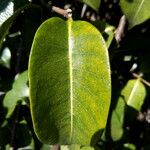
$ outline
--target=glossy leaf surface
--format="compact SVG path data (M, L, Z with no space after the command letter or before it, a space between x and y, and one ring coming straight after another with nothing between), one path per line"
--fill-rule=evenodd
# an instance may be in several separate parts
M92 8L96 11L98 12L100 5L101 0L81 0L79 1L83 2Z
M35 131L40 140L45 143L54 144L68 145L72 144L89 145L96 134L98 134L101 129L105 128L110 102L110 71L107 50L105 43L99 31L90 24L83 21L73 21L69 18L68 22L58 18L52 18L43 23L38 30L35 36L31 51L29 67L29 82L32 117Z
M150 10L149 12L150 5L150 1L148 0L121 0L120 3L122 9L124 13L127 17L129 22L129 28L133 28L132 27L141 23L145 21L150 18Z

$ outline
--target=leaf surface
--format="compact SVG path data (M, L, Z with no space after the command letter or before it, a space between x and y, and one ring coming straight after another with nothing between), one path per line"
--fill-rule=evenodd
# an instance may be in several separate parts
M94 137L100 130L105 128L109 108L110 102L110 71L107 50L105 43L99 31L90 24L83 21L73 21L69 18L68 22L58 18L52 18L42 24L36 33L32 47L30 56L29 69L29 84L30 90L31 112L35 131L40 140L44 143L66 145L74 144L85 145L89 145Z
M143 103L144 103L144 101L146 94L146 90L144 86L141 82L140 79L136 79L132 80L128 81L128 82L125 88L123 89L122 94L123 97L127 104L127 105L132 107L138 111L140 111L141 108Z
M149 12L150 5L150 1L148 0L121 0L120 3L120 5L124 13L127 17L129 22L129 28L135 27L134 26L139 24L145 21L150 18L150 10Z
M124 131L124 129L123 129L125 118L125 114L127 115L129 114L131 115L127 117L128 121L131 120L128 118L132 118L133 121L133 118L134 114L131 114L130 113L128 108L132 107L132 110L139 111L140 111L141 108L144 101L146 95L146 91L144 86L141 82L140 79L131 79L133 80L129 80L124 88L122 89L121 94L118 100L115 108L112 113L111 122L111 136L114 141L120 140L123 135ZM135 111L132 111L132 112L133 113Z

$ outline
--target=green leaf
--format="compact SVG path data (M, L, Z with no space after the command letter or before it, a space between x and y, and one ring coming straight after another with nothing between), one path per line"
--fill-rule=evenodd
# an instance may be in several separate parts
M126 149L127 150L136 150L136 146L133 144L129 143L125 143L124 146Z
M149 12L150 5L150 1L148 0L120 0L120 5L129 22L129 28L135 27L134 26L139 24L145 21L150 18L150 10Z
M111 120L111 139L112 137L113 141L117 141L121 139L123 135L124 131L123 128L124 118L125 108L125 104L124 100L120 97L115 108L112 113Z
M43 23L38 30L34 39L31 52L29 66L29 84L30 90L31 112L35 131L40 140L45 143L67 145L74 144L85 145L89 145L94 138L101 130L105 128L110 102L111 85L110 84L110 71L107 50L105 43L99 31L90 24L83 21L73 21L69 18L68 22L58 18L52 18Z
M28 88L27 84L28 78L27 71L23 72L22 74L18 75L18 77L14 82L14 83L12 88L13 89L6 93L6 94L4 98L4 103L3 101L4 107L6 107L8 109L7 116L8 117L11 115L18 101L23 99L24 97L28 97L29 93L28 92Z
M140 111L142 105L144 101L146 95L146 91L144 86L141 82L140 79L131 79L133 80L129 80L126 85L121 92L121 94L117 102L116 106L113 111L112 113L111 120L111 136L113 140L113 141L117 141L121 139L123 135L124 131L123 126L124 126L125 116L125 112L127 115L131 113L131 112L133 113L135 112L131 111L129 113L129 109L127 109L128 106L132 108L134 109L132 110ZM131 116L128 116L128 120L129 122L129 118L133 116L135 114L131 114Z
M142 105L143 105L145 98L146 94L146 90L144 85L141 83L140 79L135 79L133 80L129 80L127 84L123 90L122 93L122 95L127 104L127 105L132 107L138 111L140 111Z
M100 6L101 0L79 0L82 2L86 4L92 8L96 11L98 12Z

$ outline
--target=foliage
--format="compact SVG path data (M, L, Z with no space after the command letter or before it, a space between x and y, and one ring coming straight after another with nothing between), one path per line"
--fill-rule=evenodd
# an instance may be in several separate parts
M62 8L70 7L73 11L73 20L86 20L85 26L90 26L91 28L88 32L84 26L80 32L81 36L87 33L87 38L83 40L89 44L89 46L96 47L92 51L99 47L103 40L91 38L93 32L98 35L100 31L107 45L110 61L111 68L112 94L110 109L106 127L101 137L97 135L93 145L94 149L101 150L142 150L140 149L149 150L150 148L149 140L150 138L149 130L150 126L150 102L149 104L150 93L149 89L150 85L150 64L149 60L150 55L149 51L150 47L149 43L150 39L150 17L149 8L150 4L149 0L123 0L111 2L101 0L63 0L60 2L52 0L52 5ZM11 146L14 149L29 149L42 150L53 149L52 146L41 143L36 136L33 127L30 111L30 104L28 92L28 79L27 74L30 50L35 33L40 25L46 20L56 16L65 20L62 16L52 11L50 6L46 0L2 0L0 7L0 149L10 149ZM39 38L36 44L38 55L35 59L35 63L30 70L35 72L44 69L45 74L41 76L37 74L38 80L33 82L37 86L43 86L42 92L37 91L37 93L43 100L46 95L42 93L48 90L42 84L42 82L38 83L39 80L44 80L49 75L56 80L61 71L58 66L62 64L66 72L67 70L63 63L53 66L55 71L50 74L46 74L46 70L50 69L46 65L51 54L44 49L40 49L37 47L48 47L43 44L48 44L47 39L57 42L55 46L62 41L64 50L69 46L65 42L66 30L61 28L66 23L60 19L60 23L56 23L55 26L50 25L50 28L54 28L58 25L64 36L58 35L51 35L52 31L47 26L44 34L49 38ZM89 134L94 128L96 124L91 121L85 121L81 120L83 129L80 134L85 133ZM71 149L75 150L82 149L93 149L92 147L84 145L61 145L60 150ZM118 27L119 21L122 15L125 15L128 21L128 28L121 28L121 33ZM82 106L78 112L82 112L86 108L91 109L93 102L87 101L82 102ZM101 105L95 118L106 115L104 109ZM49 120L49 115L46 109L38 119L40 124L45 116ZM108 79L103 75L105 82L99 88L105 91L108 85ZM93 96L95 87L89 86L92 93L84 92L85 97ZM100 67L98 72L103 72L108 67L107 63ZM122 33L121 41L115 41L115 35ZM105 46L104 56L104 60L100 58L98 63L106 62L105 53L107 50ZM99 93L103 96L109 97L110 91L109 92ZM92 65L92 57L87 60L87 65ZM82 68L81 73L85 79L87 75ZM86 113L84 119L93 119ZM51 130L44 126L48 136ZM95 75L89 75L89 78L94 80ZM58 109L53 116L58 118ZM73 57L79 63L79 57ZM32 110L32 114L41 113ZM77 21L81 28L82 21ZM79 34L78 30L73 30L74 33ZM55 89L58 93L61 86ZM58 58L54 57L52 61L58 60ZM81 46L77 45L77 52ZM89 23L93 24L97 29L90 25ZM93 39L96 44L92 46ZM98 54L94 57L98 60ZM77 84L76 90L80 89ZM82 100L81 94L78 99ZM68 103L64 101L64 106ZM79 84L79 78L76 78ZM61 93L57 96L61 97ZM59 121L58 124L63 124ZM36 100L32 100L34 101L36 105ZM106 122L100 121L104 124ZM86 8L84 4L87 4ZM94 82L100 82L96 80ZM99 86L97 83L95 86Z

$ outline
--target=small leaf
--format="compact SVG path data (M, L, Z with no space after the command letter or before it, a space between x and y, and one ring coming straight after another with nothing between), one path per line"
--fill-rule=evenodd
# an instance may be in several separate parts
M138 111L140 111L142 105L143 105L146 94L146 90L144 85L141 83L140 79L136 79L128 81L127 85L125 87L122 92L122 95L127 104L127 105L132 107Z
M124 147L127 149L125 150L136 150L136 146L135 145L130 143L126 143L125 145L124 143Z
M96 11L98 12L100 6L101 0L79 0L82 2L86 4L92 8Z
M144 22L145 21L150 18L150 10L149 12L150 5L150 1L148 0L120 0L120 5L129 22L129 28L135 27L134 26Z
M3 101L4 107L6 107L8 110L7 117L9 117L13 111L18 101L23 99L24 97L28 97L29 93L28 92L28 88L27 84L28 78L27 71L23 72L22 74L18 75L18 77L14 82L12 90L11 90L8 92L6 94L4 98L4 103Z
M91 141L101 130L105 128L109 108L110 102L110 70L107 49L104 41L98 30L90 24L84 21L73 21L69 18L68 22L58 18L52 18L43 23L38 30L35 36L32 47L31 52L29 66L29 78L30 96L32 117L35 131L40 140L45 143L67 145L73 144L86 145L90 145Z
M123 128L124 118L125 108L125 104L124 100L120 97L118 101L115 109L113 110L111 118L111 139L112 137L113 141L117 141L121 139L123 135L124 131Z
M144 86L140 81L140 79L131 79L133 80L129 80L126 85L121 92L121 94L117 102L116 106L113 111L112 113L111 122L111 136L114 141L117 141L121 139L123 135L124 131L123 127L124 125L125 117L125 113L128 114L129 114L127 107L128 106L133 108L133 110L140 111L141 108L144 101L146 95L146 91ZM128 115L128 121L130 117ZM134 115L133 113L131 116L131 118L133 114Z

